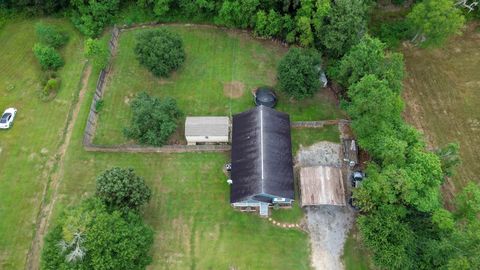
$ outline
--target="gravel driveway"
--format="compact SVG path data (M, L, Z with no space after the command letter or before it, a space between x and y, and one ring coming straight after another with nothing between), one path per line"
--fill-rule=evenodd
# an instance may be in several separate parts
M345 241L354 221L354 212L349 206L345 207L326 205L325 206L305 207L306 215L306 224L309 231L312 254L311 253L312 268L324 270L331 270L344 269L341 258ZM301 148L296 159L297 163L296 167L307 166L323 165L334 166L342 166L342 156L341 145L329 142L320 142L307 148ZM349 181L347 181L350 171L346 167L344 170L344 184L347 194L349 194Z

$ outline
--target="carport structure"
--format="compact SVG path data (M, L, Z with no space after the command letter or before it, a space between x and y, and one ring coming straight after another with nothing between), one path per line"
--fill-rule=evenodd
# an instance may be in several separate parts
M341 168L330 166L314 166L310 167L300 167L300 184L301 206L333 205L340 206L346 206L344 183Z

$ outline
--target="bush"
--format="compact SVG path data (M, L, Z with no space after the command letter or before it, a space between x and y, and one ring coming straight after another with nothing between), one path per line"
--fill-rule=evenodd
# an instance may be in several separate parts
M147 93L142 92L132 101L131 106L133 114L130 127L124 129L124 135L128 138L137 140L139 143L157 146L162 146L176 129L177 127L177 119L181 114L174 99L168 97L162 100L155 97L150 97Z
M84 49L84 53L86 58L90 59L93 63L93 66L98 69L103 69L107 67L109 61L110 55L109 49L108 48L106 44L96 39L92 39L90 38L86 40L85 39Z
M169 73L179 68L185 60L185 54L182 41L179 35L162 28L163 29L151 30L140 33L137 37L137 43L134 50L140 64L146 67L156 76L163 77L167 77Z
M104 101L105 100L102 99L98 100L95 104L95 112L97 112L97 113L101 111L103 109L104 105Z
M55 27L54 26L41 23L36 23L35 28L36 34L39 41L44 44L54 48L59 48L66 44L67 43L69 38L67 33L60 31Z
M386 22L382 23L380 27L374 31L374 35L380 39L383 42L390 48L397 48L403 40L409 39L413 36L411 26L407 20L394 20L396 21Z
M149 188L145 183L144 179L136 175L133 169L124 169L117 167L107 170L97 177L96 182L96 195L108 206L114 209L126 210L137 210L149 201L151 196L151 192Z
M59 89L60 85L60 80L56 78L52 78L48 80L44 87L43 92L45 96L49 96L54 92L55 92Z
M45 45L37 43L34 46L33 51L41 66L43 70L56 70L64 65L64 62L59 53L52 47Z
M320 69L321 55L316 50L310 49L291 48L280 62L278 69L278 77L280 89L296 99L300 99L311 96L320 88Z

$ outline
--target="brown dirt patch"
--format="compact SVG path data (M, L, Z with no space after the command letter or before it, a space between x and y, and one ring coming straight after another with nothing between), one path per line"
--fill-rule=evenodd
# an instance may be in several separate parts
M230 81L232 82L224 83L224 87L223 89L224 95L230 98L235 99L239 98L243 96L245 91L245 84L239 81Z

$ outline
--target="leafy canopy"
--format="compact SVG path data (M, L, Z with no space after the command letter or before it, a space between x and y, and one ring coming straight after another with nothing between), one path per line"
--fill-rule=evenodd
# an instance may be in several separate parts
M393 53L388 56L385 52L385 44L379 40L368 35L365 35L357 45L353 46L349 52L342 58L332 74L342 85L348 87L357 82L365 76L370 74L375 75L380 79L385 79L388 83L388 87L398 93L402 90L402 81L404 77L404 68L403 55L399 53Z
M54 26L42 23L37 23L35 26L36 35L38 40L43 44L54 48L59 48L66 44L67 43L69 38L68 34L64 32L59 30L55 27Z
M321 41L322 45L326 48L326 52L331 56L339 58L349 51L349 49L360 41L360 39L366 31L367 13L367 8L366 1L360 0L336 0L332 6L329 14L326 19L326 24L323 30Z
M106 44L97 39L96 39L89 38L85 40L84 49L84 51L85 57L93 61L93 66L98 69L103 69L107 67L110 55L109 49L108 48Z
M64 62L62 58L58 52L52 47L38 43L37 42L34 46L33 51L35 56L44 70L56 70L64 65Z
M126 169L115 167L105 171L96 178L96 196L102 200L106 205L114 209L125 210L137 210L149 201L151 196L151 192L144 179L136 175L133 169Z
M89 37L96 37L100 35L105 27L111 22L119 7L119 0L90 0L86 1L82 0L70 0L71 10L71 19L73 23L78 30L85 35Z
M76 207L68 209L60 216L55 227L47 234L41 260L41 268L46 270L71 269L144 269L152 261L148 251L153 243L153 230L146 226L137 214L131 212L123 213L117 211L109 212L104 204L99 199L89 199Z
M127 138L134 139L141 143L156 146L160 146L164 145L170 136L177 128L177 120L181 113L178 108L176 102L173 98L167 97L162 100L158 98L149 96L147 93L143 92L137 95L135 99L131 102L132 116L130 127L124 128L124 133Z
M137 37L137 43L134 49L135 53L140 64L148 68L155 76L166 77L173 71L179 68L185 60L185 54L182 40L179 35L163 28L154 30L150 30L140 33Z
M297 99L301 99L312 96L320 87L320 73L321 55L315 49L309 49L291 48L280 62L278 68L278 75L279 85L282 90L291 96Z
M441 46L451 35L459 34L465 22L465 19L461 11L456 6L454 0L424 0L424 1L417 3L407 17L411 23L413 27L417 32L417 37L413 40L423 47L430 47Z

